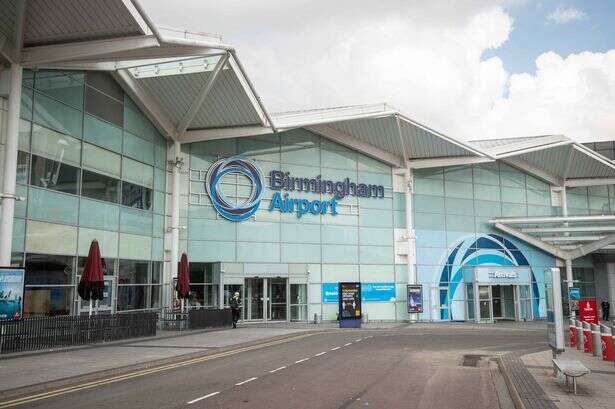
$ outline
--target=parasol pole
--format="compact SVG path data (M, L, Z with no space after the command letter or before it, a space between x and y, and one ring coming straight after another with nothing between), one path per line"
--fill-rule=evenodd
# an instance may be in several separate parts
M90 297L89 310L89 317L91 317L92 313L92 300Z

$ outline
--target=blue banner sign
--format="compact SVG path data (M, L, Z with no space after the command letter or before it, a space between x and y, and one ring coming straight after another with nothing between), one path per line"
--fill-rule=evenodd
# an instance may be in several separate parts
M0 320L20 320L23 316L24 277L26 271L22 268L0 268Z
M395 287L395 283L361 283L361 299L365 302L386 302L395 301L396 292ZM322 303L338 303L339 295L338 283L322 283Z

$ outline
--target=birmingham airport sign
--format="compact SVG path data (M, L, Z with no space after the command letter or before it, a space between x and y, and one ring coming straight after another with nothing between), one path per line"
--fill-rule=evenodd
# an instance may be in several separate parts
M274 191L268 210L296 214L298 219L306 215L330 214L334 216L338 214L337 207L338 201L348 196L367 198L384 198L384 189L382 185L355 183L346 178L342 181L323 180L320 175L310 178L293 176L288 172L277 170L272 170L269 175L269 189ZM216 161L209 169L205 180L207 192L216 211L223 217L232 221L243 221L255 214L259 207L264 191L264 178L260 168L254 161L241 156L235 156ZM252 187L250 195L247 200L242 203L234 203L225 196L220 187L222 177L231 174L239 174L249 178ZM311 200L304 198L291 196L291 192L302 192L333 195L331 199L325 200L315 199Z

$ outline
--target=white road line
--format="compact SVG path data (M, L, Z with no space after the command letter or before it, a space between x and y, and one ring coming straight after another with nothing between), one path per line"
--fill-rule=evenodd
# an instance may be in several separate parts
M338 347L335 347L330 350L333 351L340 349L339 345Z
M310 359L311 358L305 358L301 359L297 361L295 361L295 364L301 363Z
M187 404L192 404L197 402L211 397L216 395L220 393L221 392L218 391L214 392L187 402Z
M321 352L317 354L315 354L315 357L321 356L327 353L327 351L322 351L324 352Z
M273 370L270 370L269 373L274 373L281 370L286 368L286 366L282 366L282 367L277 368Z
M349 342L349 343L344 344L344 346L350 346L352 343Z
M239 386L255 380L259 378L255 377L251 377L253 378L250 378L241 382L235 384L235 386Z
M357 339L353 342L361 342L362 340L362 338L358 338L360 339Z

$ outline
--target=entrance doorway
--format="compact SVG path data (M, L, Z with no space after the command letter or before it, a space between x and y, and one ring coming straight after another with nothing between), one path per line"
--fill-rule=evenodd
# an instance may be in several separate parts
M517 315L516 306L516 286L512 285L493 285L491 288L492 298L493 318L497 320L516 320Z
M244 319L250 321L286 321L288 317L288 295L288 278L274 277L276 278L246 278L245 281L243 301L244 309Z

